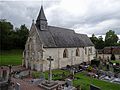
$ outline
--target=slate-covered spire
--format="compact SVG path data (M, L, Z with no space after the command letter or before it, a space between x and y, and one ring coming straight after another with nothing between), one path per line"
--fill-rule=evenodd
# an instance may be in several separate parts
M43 20L47 21L47 20L44 13L43 7L42 5L39 13L39 14L37 18L37 20Z
M44 13L43 7L42 5L38 16L36 22L37 27L41 30L46 30L47 28L47 20Z

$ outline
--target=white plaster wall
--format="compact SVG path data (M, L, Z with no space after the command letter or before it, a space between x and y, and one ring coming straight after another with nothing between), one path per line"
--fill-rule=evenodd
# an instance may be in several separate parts
M120 55L118 53L116 56L115 54L116 60L120 60Z
M93 46L91 46L87 47L84 47L84 62L87 62L92 60L93 58L94 60L96 50L95 49ZM89 48L93 49L92 50L92 52L89 51ZM85 48L86 48L87 52L85 55Z
M47 61L45 65L44 64L44 68L46 68L48 70L49 61L48 63L47 59L50 55L51 56L53 56L51 57L55 60L53 61L52 62L52 67L53 69L57 68L66 67L66 65L73 65L82 63L83 61L86 62L88 61L88 52L85 56L85 53L84 48L80 47L79 49L80 53L80 56L76 56L76 49L78 48L67 48L68 52L68 57L67 58L63 58L63 53L65 49L66 48L44 48L44 50L43 59ZM94 47L91 48L93 48L92 52L93 50L92 54L89 55L89 59L92 60L93 58L94 57L95 57ZM87 51L88 49L90 47L87 47Z
M65 48L48 48L43 48L44 50L43 54L43 58L41 58L41 52L40 54L41 50L40 52L41 48L41 47L42 46L38 46L34 44L36 41L35 37L31 37L33 41L29 43L32 44L33 49L30 51L28 52L31 54L28 55L27 53L25 57L26 63L26 67L28 67L28 62L30 62L31 69L36 69L38 71L42 70L40 69L43 68L43 72L44 71L49 69L49 61L47 61L47 59L49 56L53 56L51 57L55 60L53 61L52 62L52 69L60 68L62 67L66 67L68 65L72 65L79 64L83 62L87 62L91 60L92 60L95 55L95 48L93 47L87 47L83 48L84 47L79 47L80 56L76 56L76 49L78 48L66 48L67 50L68 50L68 56L67 58L63 58L63 53L65 49ZM89 54L88 50L89 52L89 48L92 48L92 52L93 53ZM87 49L87 54L85 54L85 48ZM44 61L42 66L42 64L41 64L42 60ZM27 49L27 44L26 46L26 51ZM33 53L34 53L34 55L30 55ZM40 48L39 50L38 47Z

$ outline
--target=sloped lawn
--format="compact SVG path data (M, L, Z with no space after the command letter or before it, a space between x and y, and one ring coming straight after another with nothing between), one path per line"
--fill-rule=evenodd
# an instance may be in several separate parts
M79 84L81 88L81 90L89 90L90 88L90 84L92 84L101 88L101 90L120 90L120 84L117 84L104 81L89 77L90 76L86 76L85 72L83 72L75 74L75 79L73 81L73 86L77 87ZM63 74L64 71L65 77L71 74L70 73L70 72L66 70L52 70L52 73L57 76L54 77L53 75L53 80L60 80L62 79L61 75ZM35 75L33 76L37 76L36 79L38 77L39 78L41 73L36 71L34 73ZM48 79L48 71L46 71L43 73L46 79Z
M21 65L22 63L22 54L23 50L10 50L8 51L1 51L0 54L0 66L7 65Z
M104 81L93 78L91 78L85 75L85 73L78 73L74 76L79 79L75 80L73 80L73 85L76 86L80 85L82 90L89 90L90 84L96 85L97 86L101 88L101 90L120 90L120 84L116 84Z

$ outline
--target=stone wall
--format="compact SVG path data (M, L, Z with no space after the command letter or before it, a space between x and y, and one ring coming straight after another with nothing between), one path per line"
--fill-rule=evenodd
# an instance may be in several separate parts
M110 61L111 57L111 54L97 54L97 58L102 58L100 59L108 60L108 57ZM115 56L116 60L120 60L120 55L119 54L115 54Z
M87 62L92 60L95 56L95 48L93 47L87 47L87 53L85 56L85 49L80 47L79 49L80 55L78 56L76 56L76 49L78 48L66 48L67 49L68 51L68 57L67 58L63 58L63 53L65 49L65 48L50 48L45 48L45 50L43 54L43 59L47 61L46 62L44 66L44 69L48 70L49 61L48 63L47 59L50 55L51 56L53 56L51 57L55 60L53 61L52 62L52 67L53 69L57 68L66 67L68 65L72 65L79 64L83 62ZM92 48L92 52L90 54L89 52L89 48Z
M72 65L79 64L83 62L87 62L91 60L95 57L95 50L94 46L88 47L82 47L70 48L66 48L67 50L69 52L67 53L68 55L65 59L65 56L63 59L63 53L65 49L65 48L44 48L43 47L42 41L40 39L39 34L35 27L34 28L34 24L33 24L30 31L28 39L26 43L24 52L23 57L24 62L23 60L23 62L26 68L34 69L40 71L48 70L49 62L48 63L47 59L50 55L54 60L53 62L52 60L52 69L60 68L62 67L66 67L68 65ZM76 49L79 49L79 54L77 57L76 54Z

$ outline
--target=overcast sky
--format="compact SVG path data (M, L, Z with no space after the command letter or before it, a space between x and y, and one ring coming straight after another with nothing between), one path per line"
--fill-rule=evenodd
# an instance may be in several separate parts
M21 0L0 0L0 18L5 19L12 22L16 27L18 27L22 24L26 24L27 27L30 28L32 21L32 19L36 20L37 17L40 10L41 5L43 5L44 11L49 25L67 28L73 29L77 32L80 33L91 34L95 33L94 34L102 35L105 34L109 29L113 30L118 34L120 34L120 0L41 0L43 1L37 0L25 0L27 1Z

